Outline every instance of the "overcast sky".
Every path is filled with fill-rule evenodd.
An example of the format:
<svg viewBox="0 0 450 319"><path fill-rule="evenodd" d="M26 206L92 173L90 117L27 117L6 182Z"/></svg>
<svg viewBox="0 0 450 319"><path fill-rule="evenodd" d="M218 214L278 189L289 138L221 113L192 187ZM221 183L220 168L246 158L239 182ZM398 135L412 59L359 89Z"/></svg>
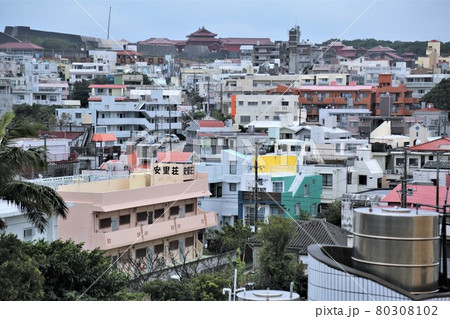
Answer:
<svg viewBox="0 0 450 319"><path fill-rule="evenodd" d="M314 43L320 43L331 38L339 38L342 34L342 39L373 38L383 40L424 41L435 39L445 42L450 40L450 0L249 0L245 1L231 0L101 0L0 0L0 30L4 31L4 26L28 26L32 29L67 33L106 38L109 10L111 6L111 19L110 32L112 39L119 40L124 38L132 42L143 40L153 37L164 37L174 40L185 40L187 35L203 26L220 37L268 37L272 40L287 40L289 28L299 24L302 32L301 39L308 39Z"/></svg>

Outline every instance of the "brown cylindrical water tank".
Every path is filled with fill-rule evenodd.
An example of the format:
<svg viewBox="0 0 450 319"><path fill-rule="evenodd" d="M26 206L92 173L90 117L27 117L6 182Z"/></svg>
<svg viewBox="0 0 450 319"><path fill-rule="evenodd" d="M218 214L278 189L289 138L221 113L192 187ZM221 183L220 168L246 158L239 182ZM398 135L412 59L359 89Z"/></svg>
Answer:
<svg viewBox="0 0 450 319"><path fill-rule="evenodd" d="M355 268L377 276L414 294L428 293L438 291L439 267L439 221L437 213L390 207L384 208L354 208L353 222L354 236L353 256L352 257Z"/></svg>

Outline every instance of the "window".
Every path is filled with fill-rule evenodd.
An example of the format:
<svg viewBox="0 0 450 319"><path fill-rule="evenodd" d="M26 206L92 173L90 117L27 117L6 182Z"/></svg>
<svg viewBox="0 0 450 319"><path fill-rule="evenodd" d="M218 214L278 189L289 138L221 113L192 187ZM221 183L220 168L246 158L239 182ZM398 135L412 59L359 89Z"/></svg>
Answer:
<svg viewBox="0 0 450 319"><path fill-rule="evenodd" d="M179 242L178 240L174 240L174 241L169 242L169 250L177 250L179 246Z"/></svg>
<svg viewBox="0 0 450 319"><path fill-rule="evenodd" d="M77 118L81 118L81 113L75 113L75 117Z"/></svg>
<svg viewBox="0 0 450 319"><path fill-rule="evenodd" d="M211 193L211 196L209 197L221 198L222 196L222 183L212 183L208 185Z"/></svg>
<svg viewBox="0 0 450 319"><path fill-rule="evenodd" d="M248 106L257 106L258 104L258 102L253 101L249 101L248 104Z"/></svg>
<svg viewBox="0 0 450 319"><path fill-rule="evenodd" d="M276 115L274 115L273 118L274 121L280 121L280 116Z"/></svg>
<svg viewBox="0 0 450 319"><path fill-rule="evenodd" d="M404 164L404 158L397 158L395 162L396 164L396 166L400 166Z"/></svg>
<svg viewBox="0 0 450 319"><path fill-rule="evenodd" d="M243 101L239 101L238 104L239 106L243 106Z"/></svg>
<svg viewBox="0 0 450 319"><path fill-rule="evenodd" d="M129 224L130 222L130 214L126 215L119 216L119 223L120 225Z"/></svg>
<svg viewBox="0 0 450 319"><path fill-rule="evenodd" d="M179 206L173 206L175 207L171 207L170 210L170 216L178 215L179 213Z"/></svg>
<svg viewBox="0 0 450 319"><path fill-rule="evenodd" d="M139 222L146 221L147 219L147 212L138 212L136 215L136 221Z"/></svg>
<svg viewBox="0 0 450 319"><path fill-rule="evenodd" d="M409 158L409 166L418 166L418 158Z"/></svg>
<svg viewBox="0 0 450 319"><path fill-rule="evenodd" d="M309 197L309 185L304 185L304 197Z"/></svg>
<svg viewBox="0 0 450 319"><path fill-rule="evenodd" d="M235 192L237 188L237 184L235 183L230 183L229 186L229 191L231 192Z"/></svg>
<svg viewBox="0 0 450 319"><path fill-rule="evenodd" d="M325 187L331 187L332 185L332 174L321 174L322 176L322 186Z"/></svg>
<svg viewBox="0 0 450 319"><path fill-rule="evenodd" d="M185 211L186 213L193 212L194 212L194 204L187 204L185 207Z"/></svg>
<svg viewBox="0 0 450 319"><path fill-rule="evenodd" d="M193 237L189 237L185 238L185 246L188 247L193 246L194 242L194 237L192 236Z"/></svg>
<svg viewBox="0 0 450 319"><path fill-rule="evenodd" d="M233 174L233 175L237 174L237 162L235 161L230 161L229 164L229 174Z"/></svg>
<svg viewBox="0 0 450 319"><path fill-rule="evenodd" d="M359 184L362 185L367 185L367 176L365 175L359 175Z"/></svg>
<svg viewBox="0 0 450 319"><path fill-rule="evenodd" d="M147 249L146 248L142 248L140 249L136 249L136 259L142 259L146 257L147 253Z"/></svg>
<svg viewBox="0 0 450 319"><path fill-rule="evenodd" d="M283 192L283 182L281 181L276 181L274 182L273 183L273 192L279 193Z"/></svg>
<svg viewBox="0 0 450 319"><path fill-rule="evenodd" d="M281 104L283 106L289 106L289 101L282 101Z"/></svg>
<svg viewBox="0 0 450 319"><path fill-rule="evenodd" d="M353 184L352 183L352 174L353 173L349 172L347 174L347 185Z"/></svg>
<svg viewBox="0 0 450 319"><path fill-rule="evenodd" d="M242 115L241 114L240 119L241 124L246 123L250 123L250 116L246 115Z"/></svg>
<svg viewBox="0 0 450 319"><path fill-rule="evenodd" d="M49 97L50 102L51 101L57 101L57 97L52 95Z"/></svg>
<svg viewBox="0 0 450 319"><path fill-rule="evenodd" d="M164 251L164 246L163 244L159 244L154 246L154 251L155 255L158 255L163 253Z"/></svg>
<svg viewBox="0 0 450 319"><path fill-rule="evenodd" d="M99 220L99 227L100 229L104 228L108 228L111 227L111 218L104 218Z"/></svg>
<svg viewBox="0 0 450 319"><path fill-rule="evenodd" d="M155 211L155 219L157 219L163 216L164 216L164 209L158 209L156 210Z"/></svg>
<svg viewBox="0 0 450 319"><path fill-rule="evenodd" d="M23 230L23 238L25 241L30 240L32 240L33 234L33 228L27 228Z"/></svg>

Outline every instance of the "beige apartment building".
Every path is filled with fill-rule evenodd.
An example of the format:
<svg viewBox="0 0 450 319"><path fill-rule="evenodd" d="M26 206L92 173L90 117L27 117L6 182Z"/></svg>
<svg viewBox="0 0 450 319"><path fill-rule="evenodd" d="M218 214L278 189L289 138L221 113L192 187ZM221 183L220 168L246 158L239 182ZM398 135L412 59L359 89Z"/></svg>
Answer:
<svg viewBox="0 0 450 319"><path fill-rule="evenodd" d="M218 224L216 212L204 212L198 206L198 197L210 196L207 174L195 172L193 164L177 164L161 163L152 165L150 170L134 173L127 178L87 183L77 183L60 187L58 191L68 204L70 211L66 219L58 219L58 237L63 240L71 239L78 243L83 242L85 249L91 250L97 247L105 251L105 256L111 256L113 261L119 259L118 267L125 261L124 255L128 260L142 262L142 267L152 268L153 262L157 259L167 264L191 260L201 255L203 250L202 237L199 233Z"/></svg>

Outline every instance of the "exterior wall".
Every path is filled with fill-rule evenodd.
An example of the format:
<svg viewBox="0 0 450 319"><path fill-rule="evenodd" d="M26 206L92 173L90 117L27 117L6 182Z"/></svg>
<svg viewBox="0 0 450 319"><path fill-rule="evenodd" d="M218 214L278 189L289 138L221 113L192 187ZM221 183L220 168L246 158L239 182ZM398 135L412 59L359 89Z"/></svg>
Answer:
<svg viewBox="0 0 450 319"><path fill-rule="evenodd" d="M22 214L18 207L8 204L4 201L0 201L0 218L3 219L6 225L4 232L11 233L15 235L21 240L26 241L30 241L42 239L49 241L53 241L57 239L57 217L54 215L47 219L48 224L44 232L40 233L36 227Z"/></svg>
<svg viewBox="0 0 450 319"><path fill-rule="evenodd" d="M276 95L236 95L236 107L235 124L244 125L257 120L261 121L264 120L280 120L280 115L287 114L292 114L293 122L297 124L299 119L298 98L299 97L291 95L280 96ZM249 119L244 121L242 117L248 118Z"/></svg>
<svg viewBox="0 0 450 319"><path fill-rule="evenodd" d="M300 219L300 209L312 217L316 216L321 199L322 187L322 180L320 175L316 175L314 176L304 176L300 184L294 192L288 191L296 176L292 176L283 178L272 177L272 181L284 181L284 191L281 196L281 204L285 209L286 214L295 219Z"/></svg>
<svg viewBox="0 0 450 319"><path fill-rule="evenodd" d="M190 237L200 230L218 225L216 213L205 212L197 207L197 197L209 195L206 176L202 174L197 174L198 180L166 184L157 186L144 186L150 183L157 182L155 176L146 182L146 175L136 176L135 181L127 178L91 183L69 185L60 187L58 191L65 201L69 203L70 209L67 219L59 219L58 237L62 239L72 239L76 242L84 242L84 249L93 249L99 247L113 257L118 251L125 251L129 245L135 245L134 249L141 247L149 247L163 240L169 243L174 240L179 240L180 247L182 238ZM201 246L195 237L193 251L201 251ZM175 259L179 255L174 253Z"/></svg>

